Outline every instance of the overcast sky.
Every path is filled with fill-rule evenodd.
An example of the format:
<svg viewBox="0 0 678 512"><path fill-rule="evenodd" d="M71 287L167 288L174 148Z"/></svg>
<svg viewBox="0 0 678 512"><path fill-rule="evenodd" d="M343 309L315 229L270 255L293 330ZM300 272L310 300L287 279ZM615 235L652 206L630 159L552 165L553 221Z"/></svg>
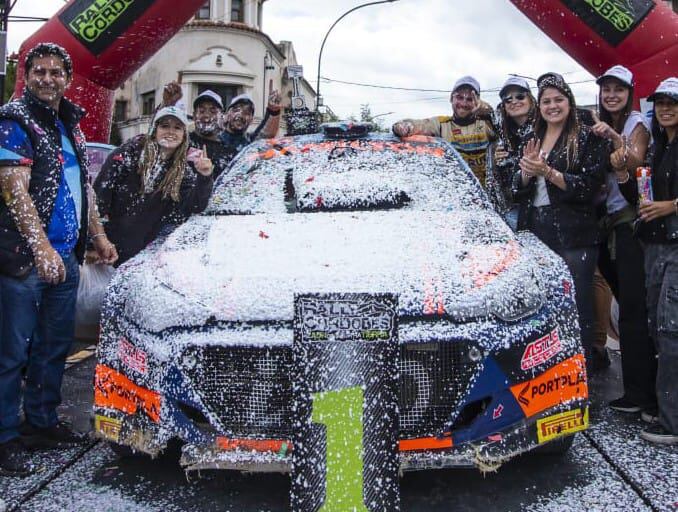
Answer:
<svg viewBox="0 0 678 512"><path fill-rule="evenodd" d="M470 73L480 81L484 99L494 105L498 100L497 93L490 90L500 87L510 72L535 78L545 71L561 71L570 82L589 82L572 85L579 104L595 104L596 87L590 75L537 28L508 0L455 1L451 0L399 0L394 3L365 7L350 14L338 24L328 38L323 54L321 75L330 79L391 87L450 90L456 78ZM305 77L315 86L318 54L323 37L336 18L367 0L268 0L264 5L263 29L274 41L289 40L293 42L299 62L303 64ZM383 117L387 124L403 117L424 117L450 113L448 93L439 92L414 92L372 88L321 81L321 91L326 103L341 117L360 114L360 104L369 104L374 115L393 112ZM64 5L63 0L18 0L12 15L50 17ZM16 50L23 40L39 28L40 24L10 23L8 45L10 51Z"/></svg>

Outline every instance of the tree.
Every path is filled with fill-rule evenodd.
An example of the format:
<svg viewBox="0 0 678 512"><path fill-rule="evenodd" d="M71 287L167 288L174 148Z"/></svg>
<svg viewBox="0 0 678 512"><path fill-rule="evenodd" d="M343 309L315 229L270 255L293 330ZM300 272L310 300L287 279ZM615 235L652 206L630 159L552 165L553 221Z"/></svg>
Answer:
<svg viewBox="0 0 678 512"><path fill-rule="evenodd" d="M382 123L382 119L377 119L372 115L370 105L368 104L361 104L360 111L360 122L368 122L373 124L375 131L383 132L387 130L383 127Z"/></svg>
<svg viewBox="0 0 678 512"><path fill-rule="evenodd" d="M14 91L16 79L16 61L8 60L6 70L6 74L4 84L4 88L2 100L2 105L10 98Z"/></svg>

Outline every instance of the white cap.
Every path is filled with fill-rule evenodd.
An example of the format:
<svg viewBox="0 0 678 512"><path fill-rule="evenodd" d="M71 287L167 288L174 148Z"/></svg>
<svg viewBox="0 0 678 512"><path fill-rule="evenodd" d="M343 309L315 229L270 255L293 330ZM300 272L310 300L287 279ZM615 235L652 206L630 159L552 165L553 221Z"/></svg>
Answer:
<svg viewBox="0 0 678 512"><path fill-rule="evenodd" d="M217 104L222 111L223 109L223 103L221 98L218 94L211 90L205 90L196 97L193 103L193 108L195 109L198 103L202 101L211 101Z"/></svg>
<svg viewBox="0 0 678 512"><path fill-rule="evenodd" d="M169 106L161 108L157 111L153 119L152 127L154 127L161 118L169 116L173 117L177 119L186 127L188 126L188 121L187 116L185 110L182 109L175 106Z"/></svg>
<svg viewBox="0 0 678 512"><path fill-rule="evenodd" d="M634 85L633 76L632 72L625 67L621 65L615 65L607 70L604 74L599 77L596 81L597 85L601 85L602 81L608 78L614 78L618 80L629 87L633 87Z"/></svg>
<svg viewBox="0 0 678 512"><path fill-rule="evenodd" d="M530 87L527 81L523 78L515 76L510 76L505 82L502 87L499 93L500 98L502 98L508 88L513 87L517 87L525 90L530 93Z"/></svg>
<svg viewBox="0 0 678 512"><path fill-rule="evenodd" d="M453 88L452 92L454 92L463 86L468 86L472 88L476 93L476 94L480 95L480 86L478 81L474 77L470 76L464 76L457 80Z"/></svg>
<svg viewBox="0 0 678 512"><path fill-rule="evenodd" d="M244 93L233 98L229 104L228 109L232 108L232 107L238 103L246 102L251 104L252 110L254 113L255 107L254 101L252 98L249 94Z"/></svg>
<svg viewBox="0 0 678 512"><path fill-rule="evenodd" d="M678 102L678 77L670 77L661 82L653 94L648 97L648 101L654 101L658 95L664 95L669 97Z"/></svg>

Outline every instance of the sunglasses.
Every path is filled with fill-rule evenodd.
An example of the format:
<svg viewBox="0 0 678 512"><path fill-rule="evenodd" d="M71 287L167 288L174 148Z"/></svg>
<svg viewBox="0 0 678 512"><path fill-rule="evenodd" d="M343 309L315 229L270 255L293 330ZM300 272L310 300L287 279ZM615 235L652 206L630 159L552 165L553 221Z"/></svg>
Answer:
<svg viewBox="0 0 678 512"><path fill-rule="evenodd" d="M502 98L503 103L506 104L510 103L515 100L518 101L522 101L526 99L527 95L524 93L517 93L515 94L506 96Z"/></svg>

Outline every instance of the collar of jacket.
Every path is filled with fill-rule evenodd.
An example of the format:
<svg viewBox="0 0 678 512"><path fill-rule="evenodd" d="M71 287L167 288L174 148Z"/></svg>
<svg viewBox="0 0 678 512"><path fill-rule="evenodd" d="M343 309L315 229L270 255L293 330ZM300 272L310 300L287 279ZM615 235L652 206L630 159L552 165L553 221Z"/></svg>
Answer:
<svg viewBox="0 0 678 512"><path fill-rule="evenodd" d="M56 124L57 119L61 119L66 125L70 129L74 128L79 122L85 113L84 109L63 97L60 102L58 113L44 102L38 98L30 91L24 87L23 100L27 106L39 121Z"/></svg>
<svg viewBox="0 0 678 512"><path fill-rule="evenodd" d="M459 118L456 114L453 113L452 119L454 123L460 126L468 126L476 122L477 119L475 114L472 114L468 116L463 118Z"/></svg>

